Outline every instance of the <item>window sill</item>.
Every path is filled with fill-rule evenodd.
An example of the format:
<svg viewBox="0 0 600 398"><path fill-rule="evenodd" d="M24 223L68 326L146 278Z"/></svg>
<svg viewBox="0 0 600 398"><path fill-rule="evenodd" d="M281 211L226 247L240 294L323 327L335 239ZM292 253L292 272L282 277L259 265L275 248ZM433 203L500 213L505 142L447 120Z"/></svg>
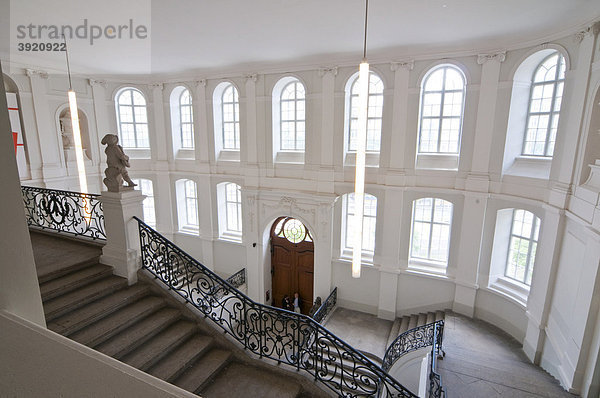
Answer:
<svg viewBox="0 0 600 398"><path fill-rule="evenodd" d="M548 157L526 156L522 155L516 157L513 162L504 173L509 175L543 179L548 179L549 177L553 157Z"/></svg>
<svg viewBox="0 0 600 398"><path fill-rule="evenodd" d="M426 153L417 153L416 160L416 168L419 169L446 170L458 170L459 158L458 154L427 153Z"/></svg>
<svg viewBox="0 0 600 398"><path fill-rule="evenodd" d="M194 160L195 156L195 150L193 149L187 148L185 149L178 149L176 152L176 159L193 160Z"/></svg>
<svg viewBox="0 0 600 398"><path fill-rule="evenodd" d="M305 160L305 151L278 151L275 156L275 163L298 164L304 164Z"/></svg>
<svg viewBox="0 0 600 398"><path fill-rule="evenodd" d="M199 229L198 227L190 226L182 226L179 230L178 232L182 234L191 235L199 235Z"/></svg>
<svg viewBox="0 0 600 398"><path fill-rule="evenodd" d="M490 290L495 292L510 299L518 304L524 308L526 308L530 287L524 284L506 277L498 277L490 283L489 288Z"/></svg>
<svg viewBox="0 0 600 398"><path fill-rule="evenodd" d="M240 160L240 151L238 150L221 150L218 155L218 161L233 162L239 162Z"/></svg>
<svg viewBox="0 0 600 398"><path fill-rule="evenodd" d="M130 157L132 159L150 159L151 157L151 152L150 148L123 148L126 155Z"/></svg>
<svg viewBox="0 0 600 398"><path fill-rule="evenodd" d="M365 162L366 167L379 167L380 153L378 152L367 152ZM347 166L355 166L356 162L356 152L352 151L345 154L344 165Z"/></svg>
<svg viewBox="0 0 600 398"><path fill-rule="evenodd" d="M373 262L374 254L370 252L363 251L362 256L361 263L364 265L373 266ZM344 249L341 254L340 258L339 259L340 261L349 262L351 263L353 258L353 254L351 250Z"/></svg>
<svg viewBox="0 0 600 398"><path fill-rule="evenodd" d="M242 243L242 233L225 232L220 235L218 240L234 243Z"/></svg>
<svg viewBox="0 0 600 398"><path fill-rule="evenodd" d="M408 264L408 270L413 271L420 273L436 275L441 276L446 276L447 264L439 262L423 260L421 259L409 259Z"/></svg>

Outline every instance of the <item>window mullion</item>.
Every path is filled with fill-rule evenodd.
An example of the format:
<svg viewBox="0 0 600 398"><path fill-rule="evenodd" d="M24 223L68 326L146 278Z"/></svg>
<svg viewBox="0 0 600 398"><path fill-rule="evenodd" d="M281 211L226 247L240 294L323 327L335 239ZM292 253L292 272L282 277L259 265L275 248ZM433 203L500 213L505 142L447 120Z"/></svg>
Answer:
<svg viewBox="0 0 600 398"><path fill-rule="evenodd" d="M428 250L428 254L427 256L430 261L431 259L431 247L432 241L433 227L433 223L435 212L435 199L432 200L431 216L429 224L429 235Z"/></svg>
<svg viewBox="0 0 600 398"><path fill-rule="evenodd" d="M440 102L440 107L439 122L438 131L437 148L437 152L440 153L441 143L441 135L443 120L445 96L445 91L446 73L447 69L445 67L443 70L442 86Z"/></svg>

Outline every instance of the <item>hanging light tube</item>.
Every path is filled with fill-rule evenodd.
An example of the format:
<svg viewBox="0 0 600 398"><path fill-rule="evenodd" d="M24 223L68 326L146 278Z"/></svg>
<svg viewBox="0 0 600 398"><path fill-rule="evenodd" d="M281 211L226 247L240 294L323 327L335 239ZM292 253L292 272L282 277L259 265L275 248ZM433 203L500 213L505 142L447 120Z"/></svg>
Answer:
<svg viewBox="0 0 600 398"><path fill-rule="evenodd" d="M363 52L363 59L359 67L359 75L358 79L359 89L359 102L358 107L359 113L357 122L358 126L356 139L357 143L355 167L354 218L355 216L354 229L354 239L352 263L352 278L359 278L361 274L363 233L364 197L366 157L366 146L368 115L368 105L370 68L367 61L366 54L367 23L368 7L368 0L365 0L366 4L365 15Z"/></svg>

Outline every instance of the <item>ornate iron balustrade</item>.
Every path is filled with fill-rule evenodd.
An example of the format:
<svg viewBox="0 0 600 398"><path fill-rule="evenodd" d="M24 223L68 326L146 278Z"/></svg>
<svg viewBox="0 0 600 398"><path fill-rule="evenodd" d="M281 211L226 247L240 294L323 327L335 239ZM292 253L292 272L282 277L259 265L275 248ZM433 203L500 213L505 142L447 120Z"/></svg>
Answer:
<svg viewBox="0 0 600 398"><path fill-rule="evenodd" d="M45 229L49 229L78 236L82 236L96 240L106 240L104 217L99 195L25 186L21 186L28 227L29 226Z"/></svg>
<svg viewBox="0 0 600 398"><path fill-rule="evenodd" d="M246 283L246 277L245 268L244 268L232 275L228 278L226 280L230 285L237 289L241 286ZM215 286L215 287L211 293L218 301L222 298L227 294L227 290L223 289L219 286Z"/></svg>
<svg viewBox="0 0 600 398"><path fill-rule="evenodd" d="M228 278L226 280L228 283L237 289L246 283L246 270L247 269L243 268L242 269L238 271L232 275Z"/></svg>
<svg viewBox="0 0 600 398"><path fill-rule="evenodd" d="M321 323L331 312L335 306L337 302L337 286L329 295L325 301L312 316L312 317L316 322Z"/></svg>
<svg viewBox="0 0 600 398"><path fill-rule="evenodd" d="M446 398L446 392L442 385L441 375L439 375L436 371L437 358L442 350L443 328L444 324L443 321L438 321L435 325L434 331L430 365L429 380L429 398Z"/></svg>
<svg viewBox="0 0 600 398"><path fill-rule="evenodd" d="M382 367L385 371L389 371L399 358L408 353L425 347L432 346L432 368L430 369L430 397L439 397L442 395L431 395L434 391L442 391L441 378L438 374L434 375L436 358L442 351L442 345L444 321L440 320L408 330L397 337L387 349L383 359ZM434 389L431 383L435 380L439 384Z"/></svg>
<svg viewBox="0 0 600 398"><path fill-rule="evenodd" d="M270 306L256 303L136 217L139 224L139 231L142 262L141 266L183 298L247 349L262 358L267 358L307 372L341 397L417 397L364 355L330 332L310 317ZM226 292L220 299L211 293L217 290Z"/></svg>
<svg viewBox="0 0 600 398"><path fill-rule="evenodd" d="M385 353L383 360L382 368L387 371L390 369L399 358L408 353L434 344L434 332L439 326L443 332L444 320L439 321L416 327L401 334L390 344ZM441 350L441 338L442 334L440 333L440 340L438 348Z"/></svg>

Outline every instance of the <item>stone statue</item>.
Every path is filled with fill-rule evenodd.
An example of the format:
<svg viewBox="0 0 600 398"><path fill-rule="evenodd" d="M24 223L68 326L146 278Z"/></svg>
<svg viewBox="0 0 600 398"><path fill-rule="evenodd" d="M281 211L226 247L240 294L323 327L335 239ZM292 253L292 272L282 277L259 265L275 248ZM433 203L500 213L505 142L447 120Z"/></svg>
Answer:
<svg viewBox="0 0 600 398"><path fill-rule="evenodd" d="M63 144L63 148L66 149L74 147L73 140L73 134L71 121L70 116L70 112L69 110L61 117L59 119L61 130L61 136Z"/></svg>
<svg viewBox="0 0 600 398"><path fill-rule="evenodd" d="M123 190L132 189L136 185L130 178L126 168L130 167L129 158L124 152L122 147L118 143L118 136L113 134L106 134L100 143L107 145L105 151L107 158L107 167L105 170L106 177L103 181L109 192L118 192ZM127 182L127 186L123 187L123 181Z"/></svg>

